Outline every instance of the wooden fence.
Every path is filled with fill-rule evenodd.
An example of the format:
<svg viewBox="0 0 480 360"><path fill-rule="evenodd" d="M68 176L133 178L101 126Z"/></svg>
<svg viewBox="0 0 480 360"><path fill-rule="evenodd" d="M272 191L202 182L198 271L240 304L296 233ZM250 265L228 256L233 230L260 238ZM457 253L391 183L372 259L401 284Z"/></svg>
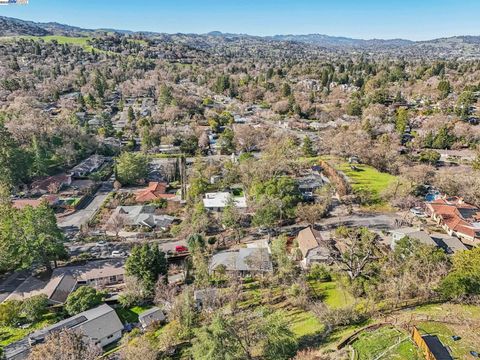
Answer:
<svg viewBox="0 0 480 360"><path fill-rule="evenodd" d="M430 350L427 344L418 330L415 326L413 326L412 333L412 338L415 343L424 353L426 360L437 360L435 356Z"/></svg>

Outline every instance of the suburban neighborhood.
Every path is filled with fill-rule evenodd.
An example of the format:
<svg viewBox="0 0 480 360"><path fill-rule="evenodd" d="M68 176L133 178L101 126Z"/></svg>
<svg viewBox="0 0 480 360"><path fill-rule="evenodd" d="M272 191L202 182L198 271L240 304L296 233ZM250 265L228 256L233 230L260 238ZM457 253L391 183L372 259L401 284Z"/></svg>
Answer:
<svg viewBox="0 0 480 360"><path fill-rule="evenodd" d="M0 359L9 360L348 360L439 360L480 358L480 40L475 36L438 37L432 40L365 40L316 34L260 36L231 33L174 33L118 30L99 27L95 30L69 25L24 20L0 15ZM21 5L5 1L7 10Z"/></svg>

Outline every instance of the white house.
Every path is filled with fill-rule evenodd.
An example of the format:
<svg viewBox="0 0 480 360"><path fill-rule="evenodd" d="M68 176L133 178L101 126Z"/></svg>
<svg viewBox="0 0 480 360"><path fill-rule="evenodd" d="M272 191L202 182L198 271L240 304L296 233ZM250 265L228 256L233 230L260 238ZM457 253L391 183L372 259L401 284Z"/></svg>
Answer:
<svg viewBox="0 0 480 360"><path fill-rule="evenodd" d="M230 199L233 199L234 204L237 209L242 210L246 210L247 207L246 198L245 196L237 196L237 197L232 194L228 192L218 192L214 193L206 193L203 202L206 209L213 211L222 211L227 205Z"/></svg>

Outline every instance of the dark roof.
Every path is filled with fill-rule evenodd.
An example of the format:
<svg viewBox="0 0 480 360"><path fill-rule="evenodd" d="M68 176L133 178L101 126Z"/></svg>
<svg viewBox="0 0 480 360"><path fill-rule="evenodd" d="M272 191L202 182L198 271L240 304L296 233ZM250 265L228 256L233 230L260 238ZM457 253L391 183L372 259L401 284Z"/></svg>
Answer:
<svg viewBox="0 0 480 360"><path fill-rule="evenodd" d="M444 346L436 335L425 335L421 337L423 338L423 339L426 343L428 347L435 357L436 360L453 360L453 358L450 354L445 346Z"/></svg>

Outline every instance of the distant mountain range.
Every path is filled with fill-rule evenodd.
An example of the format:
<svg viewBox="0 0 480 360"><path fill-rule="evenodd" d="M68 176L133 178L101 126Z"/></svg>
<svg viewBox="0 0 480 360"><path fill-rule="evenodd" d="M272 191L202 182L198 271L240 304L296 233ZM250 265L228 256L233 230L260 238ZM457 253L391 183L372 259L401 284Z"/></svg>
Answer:
<svg viewBox="0 0 480 360"><path fill-rule="evenodd" d="M373 53L382 52L394 54L414 55L418 56L423 54L427 56L480 58L480 36L459 36L422 41L414 41L402 39L373 39L367 40L317 34L299 35L279 35L263 37L243 34L233 34L215 31L201 35L193 34L181 34L185 36L191 36L197 39L201 37L211 39L220 38L224 40L233 39L246 41L250 40L271 42L289 42L321 47L325 49L368 52ZM108 29L85 29L73 26L61 24L55 22L41 23L0 16L0 36L46 36L51 35L74 36L94 36L104 32L124 34L139 34L149 37L163 37L167 35L153 32L135 32L126 30Z"/></svg>

